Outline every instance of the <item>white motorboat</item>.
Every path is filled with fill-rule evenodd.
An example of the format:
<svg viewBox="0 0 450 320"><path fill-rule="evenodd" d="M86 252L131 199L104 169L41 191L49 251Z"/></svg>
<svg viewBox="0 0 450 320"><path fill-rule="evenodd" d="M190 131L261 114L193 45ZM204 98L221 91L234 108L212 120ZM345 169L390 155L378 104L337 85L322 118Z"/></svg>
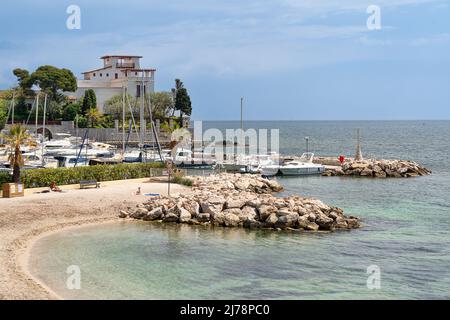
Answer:
<svg viewBox="0 0 450 320"><path fill-rule="evenodd" d="M295 160L287 162L282 165L273 165L263 166L261 171L262 175L269 176L273 176L279 174L287 176L293 176L308 175L321 174L325 171L325 167L322 165L313 163L314 153L304 153L299 160Z"/></svg>

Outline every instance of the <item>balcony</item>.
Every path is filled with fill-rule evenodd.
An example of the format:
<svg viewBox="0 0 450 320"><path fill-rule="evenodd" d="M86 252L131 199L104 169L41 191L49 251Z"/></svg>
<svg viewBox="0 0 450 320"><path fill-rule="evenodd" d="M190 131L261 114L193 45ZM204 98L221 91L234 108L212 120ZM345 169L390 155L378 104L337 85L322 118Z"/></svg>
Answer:
<svg viewBox="0 0 450 320"><path fill-rule="evenodd" d="M116 68L135 68L135 63L130 63L123 62L119 63L116 63Z"/></svg>

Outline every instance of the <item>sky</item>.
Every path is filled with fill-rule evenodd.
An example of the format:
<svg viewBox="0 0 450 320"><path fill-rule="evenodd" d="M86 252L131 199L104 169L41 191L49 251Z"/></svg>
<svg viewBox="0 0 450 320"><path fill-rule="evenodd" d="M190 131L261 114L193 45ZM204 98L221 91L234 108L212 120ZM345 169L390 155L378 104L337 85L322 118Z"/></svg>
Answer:
<svg viewBox="0 0 450 320"><path fill-rule="evenodd" d="M0 16L0 89L6 89L16 85L12 70L19 67L34 71L38 66L48 64L72 70L77 77L82 78L81 72L101 67L100 56L116 54L144 55L141 66L156 68L156 91L169 91L175 78L180 78L190 93L193 105L193 120L238 120L240 116L240 98L244 96L244 116L246 120L375 120L450 119L450 1L434 0L172 0L130 0L126 1L50 0L2 0ZM81 9L81 30L70 30L66 27L67 7L75 4ZM381 29L371 31L366 24L370 14L366 12L369 5L377 5L380 9Z"/></svg>

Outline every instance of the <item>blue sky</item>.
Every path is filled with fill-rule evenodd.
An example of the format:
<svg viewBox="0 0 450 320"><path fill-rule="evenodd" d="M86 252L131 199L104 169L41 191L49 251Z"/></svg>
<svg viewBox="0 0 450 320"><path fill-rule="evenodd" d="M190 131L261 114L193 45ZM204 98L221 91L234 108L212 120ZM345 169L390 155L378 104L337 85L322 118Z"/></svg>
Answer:
<svg viewBox="0 0 450 320"><path fill-rule="evenodd" d="M18 67L34 70L38 65L50 64L71 69L80 78L81 72L99 67L101 62L98 58L106 54L136 54L144 56L143 66L157 68L156 90L170 90L174 78L182 78L191 95L195 119L212 120L231 120L239 118L240 96L245 97L245 118L255 120L281 120L450 119L450 2L438 0L222 0L147 0L109 1L62 0L18 1L2 0L0 15L0 89L15 85L11 70ZM81 7L82 30L67 30L66 25L66 8L73 3ZM368 30L366 8L373 3L381 8L382 30Z"/></svg>

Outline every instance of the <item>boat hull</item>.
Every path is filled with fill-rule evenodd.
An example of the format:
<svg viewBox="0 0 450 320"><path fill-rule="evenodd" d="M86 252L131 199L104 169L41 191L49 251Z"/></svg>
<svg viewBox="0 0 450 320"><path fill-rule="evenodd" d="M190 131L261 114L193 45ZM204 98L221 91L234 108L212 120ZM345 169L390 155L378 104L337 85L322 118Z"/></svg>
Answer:
<svg viewBox="0 0 450 320"><path fill-rule="evenodd" d="M286 176L290 176L309 175L314 175L321 174L325 171L323 167L316 167L296 168L285 168L281 167L280 170L281 174Z"/></svg>

